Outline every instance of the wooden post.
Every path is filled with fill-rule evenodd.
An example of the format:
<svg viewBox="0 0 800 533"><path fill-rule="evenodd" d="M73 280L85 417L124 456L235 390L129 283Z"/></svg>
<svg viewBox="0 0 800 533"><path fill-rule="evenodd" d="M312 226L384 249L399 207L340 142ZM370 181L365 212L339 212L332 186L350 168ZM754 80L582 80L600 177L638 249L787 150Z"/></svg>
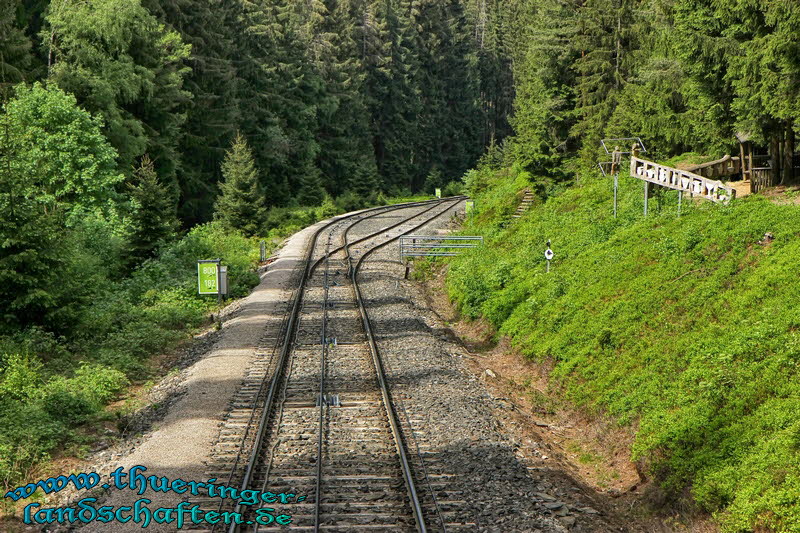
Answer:
<svg viewBox="0 0 800 533"><path fill-rule="evenodd" d="M620 168L622 154L621 154L619 146L615 146L614 150L612 154L612 159L611 172L613 176L614 196L614 202L613 207L614 217L617 218L618 192L618 179Z"/></svg>
<svg viewBox="0 0 800 533"><path fill-rule="evenodd" d="M650 183L645 181L644 184L644 216L647 217L648 213L648 204L650 188Z"/></svg>
<svg viewBox="0 0 800 533"><path fill-rule="evenodd" d="M746 164L745 153L744 148L744 144L740 142L740 168L742 175L742 179L745 180L750 179L750 178Z"/></svg>
<svg viewBox="0 0 800 533"><path fill-rule="evenodd" d="M682 216L681 215L682 199L683 193L682 191L678 191L678 217Z"/></svg>

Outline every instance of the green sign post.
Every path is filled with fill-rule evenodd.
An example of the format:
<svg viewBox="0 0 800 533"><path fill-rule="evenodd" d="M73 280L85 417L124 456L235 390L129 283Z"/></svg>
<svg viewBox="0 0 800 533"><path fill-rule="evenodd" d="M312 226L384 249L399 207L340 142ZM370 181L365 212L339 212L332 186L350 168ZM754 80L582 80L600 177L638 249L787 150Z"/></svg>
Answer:
<svg viewBox="0 0 800 533"><path fill-rule="evenodd" d="M442 197L442 192L441 188L436 188L435 190L435 194L437 198L441 199Z"/></svg>
<svg viewBox="0 0 800 533"><path fill-rule="evenodd" d="M472 200L467 200L465 206L465 214L467 215L471 214L474 209L474 201Z"/></svg>
<svg viewBox="0 0 800 533"><path fill-rule="evenodd" d="M198 286L199 294L204 295L219 295L220 281L220 259L214 260L198 260Z"/></svg>

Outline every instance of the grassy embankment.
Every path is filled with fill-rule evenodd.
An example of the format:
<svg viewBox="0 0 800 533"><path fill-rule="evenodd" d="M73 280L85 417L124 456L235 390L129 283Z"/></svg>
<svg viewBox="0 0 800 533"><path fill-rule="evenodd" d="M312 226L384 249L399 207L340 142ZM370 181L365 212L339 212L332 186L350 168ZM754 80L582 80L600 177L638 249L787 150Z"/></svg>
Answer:
<svg viewBox="0 0 800 533"><path fill-rule="evenodd" d="M83 304L66 310L74 323L68 334L59 336L37 327L0 337L0 513L14 509L13 501L1 497L7 490L40 477L48 470L47 461L54 455L83 455L95 438L93 428L105 423L113 423L124 411L109 412L104 406L124 394L130 385L143 385L158 377L160 371L151 363L152 357L172 350L209 322L209 314L217 308L216 298L197 295L196 260L220 257L229 268L230 297L237 298L246 295L258 282L259 238L249 238L211 223L194 228L179 240L164 247L156 258L146 262L127 276L109 276L114 257L121 255L112 247L125 245L101 239L93 251L91 243L78 243L73 268L80 268L88 296ZM362 207L355 202L328 202L320 208L273 209L264 224L269 253L288 235L329 216ZM427 196L377 200L393 203L431 199Z"/></svg>
<svg viewBox="0 0 800 533"><path fill-rule="evenodd" d="M486 247L454 259L448 273L448 292L466 318L485 318L528 358L552 365L551 386L566 401L636 429L632 455L655 480L675 496L688 492L699 508L713 514L725 532L760 530L800 532L800 284L797 272L800 256L800 207L779 206L757 196L740 199L728 207L684 202L683 217L677 218L677 192L666 193L659 211L657 200L651 200L651 217L642 218L642 182L628 178L621 179L620 217L613 219L610 180L590 179L582 186L556 191L516 222L510 218L531 178L520 171L474 172L468 180L478 207L463 231L486 236ZM549 238L556 255L551 274L545 275L543 252ZM775 240L758 242L769 231Z"/></svg>

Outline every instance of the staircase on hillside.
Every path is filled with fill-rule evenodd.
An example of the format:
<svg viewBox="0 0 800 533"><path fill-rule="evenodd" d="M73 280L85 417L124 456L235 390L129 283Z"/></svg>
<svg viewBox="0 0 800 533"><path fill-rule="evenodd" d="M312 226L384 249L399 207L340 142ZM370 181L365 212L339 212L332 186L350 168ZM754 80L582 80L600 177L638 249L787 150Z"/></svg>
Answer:
<svg viewBox="0 0 800 533"><path fill-rule="evenodd" d="M512 218L521 218L526 211L528 211L533 204L535 199L534 193L529 189L525 189L523 198L514 215L512 215Z"/></svg>

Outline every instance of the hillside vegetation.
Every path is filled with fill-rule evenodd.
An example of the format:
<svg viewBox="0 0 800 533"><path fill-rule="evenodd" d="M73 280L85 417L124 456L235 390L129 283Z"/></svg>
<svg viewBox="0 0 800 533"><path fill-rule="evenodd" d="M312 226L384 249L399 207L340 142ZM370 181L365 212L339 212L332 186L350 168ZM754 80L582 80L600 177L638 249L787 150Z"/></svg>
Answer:
<svg viewBox="0 0 800 533"><path fill-rule="evenodd" d="M257 281L258 240L265 237L270 243L324 217L444 187L475 164L487 145L510 134L508 118L513 98L509 57L496 43L508 29L485 5L461 0L312 0L0 0L0 493L37 475L54 452L82 456L99 424L115 421L103 408L127 389L158 377L152 357L166 354L205 322L217 301L196 295L196 260L220 257L229 268L231 297L243 296ZM478 41L475 26L492 34Z"/></svg>
<svg viewBox="0 0 800 533"><path fill-rule="evenodd" d="M737 532L766 527L776 531L800 531L800 333L800 295L796 267L800 254L800 212L795 206L778 206L756 196L740 200L727 207L686 202L680 219L674 190L651 202L651 217L642 217L642 182L629 178L622 178L620 216L613 219L611 180L598 179L561 191L539 187L540 194L552 194L515 222L510 217L530 177L524 171L484 171L471 173L469 182L479 208L465 224L465 233L486 235L486 247L452 260L447 289L466 317L484 317L530 360L552 364L552 386L575 404L598 414L609 414L637 430L632 455L655 480L677 496L687 487L700 509L713 513L725 531ZM545 274L543 251L549 238L556 256L551 273ZM775 240L761 239L769 231Z"/></svg>

